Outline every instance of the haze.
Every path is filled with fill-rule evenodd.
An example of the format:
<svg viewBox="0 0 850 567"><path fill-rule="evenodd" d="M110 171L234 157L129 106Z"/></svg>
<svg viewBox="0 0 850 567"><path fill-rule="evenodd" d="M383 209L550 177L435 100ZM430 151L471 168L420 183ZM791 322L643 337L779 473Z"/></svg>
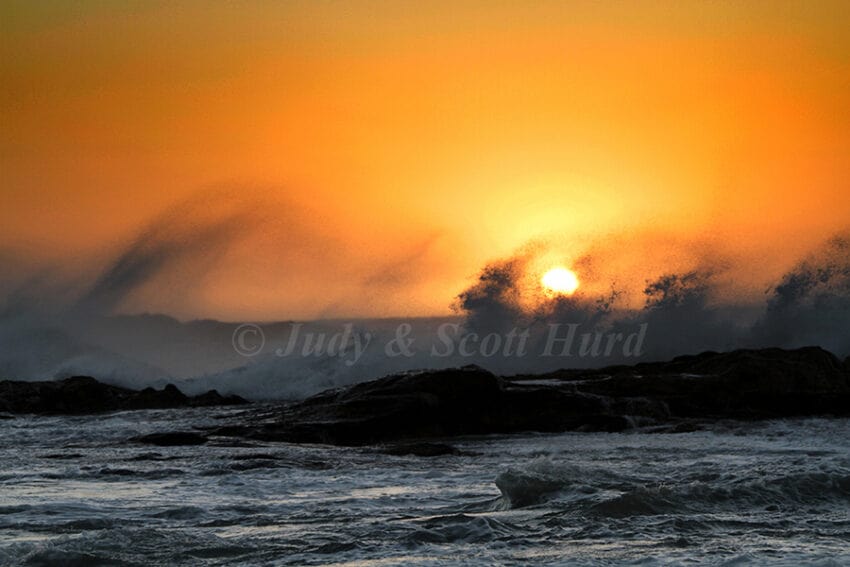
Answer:
<svg viewBox="0 0 850 567"><path fill-rule="evenodd" d="M850 32L845 2L674 3L514 2L289 2L283 3L11 2L0 7L2 68L0 120L0 262L7 291L42 273L117 294L107 308L119 312L163 312L184 318L261 319L443 315L486 263L528 249L542 250L543 264L572 266L590 253L600 291L614 281L636 290L655 276L711 258L725 265L728 293L743 300L758 294L850 221ZM145 278L114 267L128 252L143 253Z"/></svg>

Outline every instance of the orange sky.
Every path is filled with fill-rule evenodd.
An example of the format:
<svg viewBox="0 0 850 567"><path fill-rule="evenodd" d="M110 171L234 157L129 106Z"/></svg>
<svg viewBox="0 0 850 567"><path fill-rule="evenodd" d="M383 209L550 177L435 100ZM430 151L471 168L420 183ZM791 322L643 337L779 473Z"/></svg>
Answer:
<svg viewBox="0 0 850 567"><path fill-rule="evenodd" d="M487 261L507 255L534 240L547 239L553 259L575 259L594 236L653 233L634 246L653 270L662 269L679 248L664 241L706 239L732 257L761 259L754 285L767 282L808 248L850 222L850 11L846 2L541 2L283 2L279 3L135 2L15 2L0 6L2 77L0 85L0 253L91 274L163 212L209 189L225 195L216 207L246 201L256 204L243 236L188 272L185 257L132 296L128 310L166 311L184 317L258 318L446 314L453 298Z"/></svg>

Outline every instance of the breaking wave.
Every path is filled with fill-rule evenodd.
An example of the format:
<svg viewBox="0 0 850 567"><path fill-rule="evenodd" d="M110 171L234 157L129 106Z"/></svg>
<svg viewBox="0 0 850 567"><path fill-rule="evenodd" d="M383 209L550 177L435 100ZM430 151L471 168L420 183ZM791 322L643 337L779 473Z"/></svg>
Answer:
<svg viewBox="0 0 850 567"><path fill-rule="evenodd" d="M576 295L550 297L541 291L537 271L542 258L551 256L551 250L540 244L522 249L517 255L485 265L474 284L459 294L454 303L456 316L412 321L411 337L416 344L409 356L387 357L382 347L373 348L352 364L345 357L322 355L280 358L268 351L248 360L233 350L232 335L236 324L207 321L182 322L163 315L115 315L142 290L175 270L188 274L203 274L229 246L259 207L248 204L196 217L194 210L210 202L206 198L181 204L154 221L104 268L102 273L70 299L68 289L49 278L31 278L5 294L5 303L0 306L0 378L27 380L48 380L87 374L105 382L135 388L175 383L189 394L214 389L252 399L298 399L328 389L400 372L476 364L500 374L543 372L565 367L590 367L670 358L682 354L769 346L791 348L817 344L844 358L850 351L850 237L835 236L775 280L762 298L741 298L729 293L729 283L739 275L729 263L705 254L672 272L647 272L642 285L618 285L616 276L598 268L602 264L619 265L614 253L598 245L572 262L583 284ZM465 337L523 329L529 332L526 357L474 354L470 357L432 355L437 323L456 322L461 330L453 339L455 346ZM648 330L638 353L617 349L569 357L541 357L551 327L558 324L578 326L577 334L591 336L626 336L640 328ZM356 321L359 333L373 335L376 344L389 341L399 321L377 319ZM290 322L264 325L271 349L284 343L291 330ZM313 321L304 328L323 331L341 322Z"/></svg>
<svg viewBox="0 0 850 567"><path fill-rule="evenodd" d="M610 469L590 469L553 462L546 458L538 458L522 469L508 469L497 476L494 482L502 494L496 508L517 509L538 505L574 508L598 517L618 518L672 514L694 514L712 512L735 512L741 509L755 509L779 511L820 506L832 506L839 502L850 504L850 468L839 464L813 465L814 470L786 472L760 469L724 473L717 472L664 480L613 474Z"/></svg>

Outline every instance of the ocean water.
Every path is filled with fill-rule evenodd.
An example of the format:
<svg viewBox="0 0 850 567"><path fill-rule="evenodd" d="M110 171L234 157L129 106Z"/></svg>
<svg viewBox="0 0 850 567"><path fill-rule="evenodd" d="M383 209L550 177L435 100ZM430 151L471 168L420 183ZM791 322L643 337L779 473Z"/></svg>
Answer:
<svg viewBox="0 0 850 567"><path fill-rule="evenodd" d="M649 433L526 435L465 439L454 442L466 455L429 458L385 455L372 448L341 448L268 443L244 444L224 439L204 446L161 448L127 442L134 435L237 421L242 408L126 412L88 417L22 417L0 421L0 565L347 565L690 564L850 565L850 420L820 419L713 425L710 430L673 434Z"/></svg>

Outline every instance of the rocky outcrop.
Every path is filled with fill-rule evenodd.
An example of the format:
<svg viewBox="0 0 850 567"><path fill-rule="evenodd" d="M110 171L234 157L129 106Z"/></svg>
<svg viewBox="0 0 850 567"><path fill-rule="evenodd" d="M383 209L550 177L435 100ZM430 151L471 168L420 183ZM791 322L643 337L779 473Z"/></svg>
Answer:
<svg viewBox="0 0 850 567"><path fill-rule="evenodd" d="M159 390L148 388L138 391L101 383L90 377L77 376L58 381L29 382L21 381L0 381L0 412L15 414L25 413L42 414L86 414L126 410L176 408L243 404L247 401L237 396L222 396L213 390L197 397L186 396L176 387L170 384Z"/></svg>
<svg viewBox="0 0 850 567"><path fill-rule="evenodd" d="M741 350L724 353L706 352L698 355L678 357L669 362L645 363L629 367L615 367L591 371L553 373L553 377L575 381L581 391L618 400L648 399L665 404L672 417L756 419L826 414L850 416L850 374L846 365L829 352L816 346L792 350L777 349Z"/></svg>
<svg viewBox="0 0 850 567"><path fill-rule="evenodd" d="M611 414L603 397L566 389L529 387L498 377L478 367L456 369L392 376L338 390L329 391L284 408L258 425L234 426L217 430L218 434L235 435L264 440L352 445L371 444L402 439L423 439L475 434L508 433L519 431L557 431L580 429L614 431L626 428L629 422L621 416Z"/></svg>
<svg viewBox="0 0 850 567"><path fill-rule="evenodd" d="M238 442L277 441L355 445L384 445L387 453L401 455L437 455L454 453L452 446L425 442L465 435L576 431L618 431L645 425L648 431L687 432L715 419L755 419L823 415L850 415L850 365L818 347L793 350L763 349L681 356L669 361L587 370L562 370L543 375L500 377L478 367L401 374L322 393L298 403L254 406L218 426L199 432L160 433L133 441L159 445L204 443L210 435L239 438ZM191 399L172 386L135 391L102 384L91 378L78 377L56 382L0 382L0 415L19 413L79 414L132 409L169 408L246 403L241 397L223 397L213 391Z"/></svg>
<svg viewBox="0 0 850 567"><path fill-rule="evenodd" d="M159 433L153 433L133 438L130 440L140 443L158 446L176 446L199 445L207 443L207 437L195 432L161 432Z"/></svg>
<svg viewBox="0 0 850 567"><path fill-rule="evenodd" d="M541 432L580 431L619 431L638 425L654 426L665 425L672 431L686 431L696 428L687 420L752 419L829 414L850 416L850 376L846 365L826 351L814 347L789 351L778 349L744 350L679 357L671 361L589 370L563 370L544 375L503 378L476 367L396 375L342 389L327 391L302 402L248 419L246 424L217 429L214 433L264 440L355 445L383 443L409 439L447 438L451 436L536 431Z"/></svg>
<svg viewBox="0 0 850 567"><path fill-rule="evenodd" d="M401 443L383 447L380 452L390 455L397 456L407 456L430 457L453 455L464 455L465 453L454 447L448 444L442 443L415 442L411 443Z"/></svg>

